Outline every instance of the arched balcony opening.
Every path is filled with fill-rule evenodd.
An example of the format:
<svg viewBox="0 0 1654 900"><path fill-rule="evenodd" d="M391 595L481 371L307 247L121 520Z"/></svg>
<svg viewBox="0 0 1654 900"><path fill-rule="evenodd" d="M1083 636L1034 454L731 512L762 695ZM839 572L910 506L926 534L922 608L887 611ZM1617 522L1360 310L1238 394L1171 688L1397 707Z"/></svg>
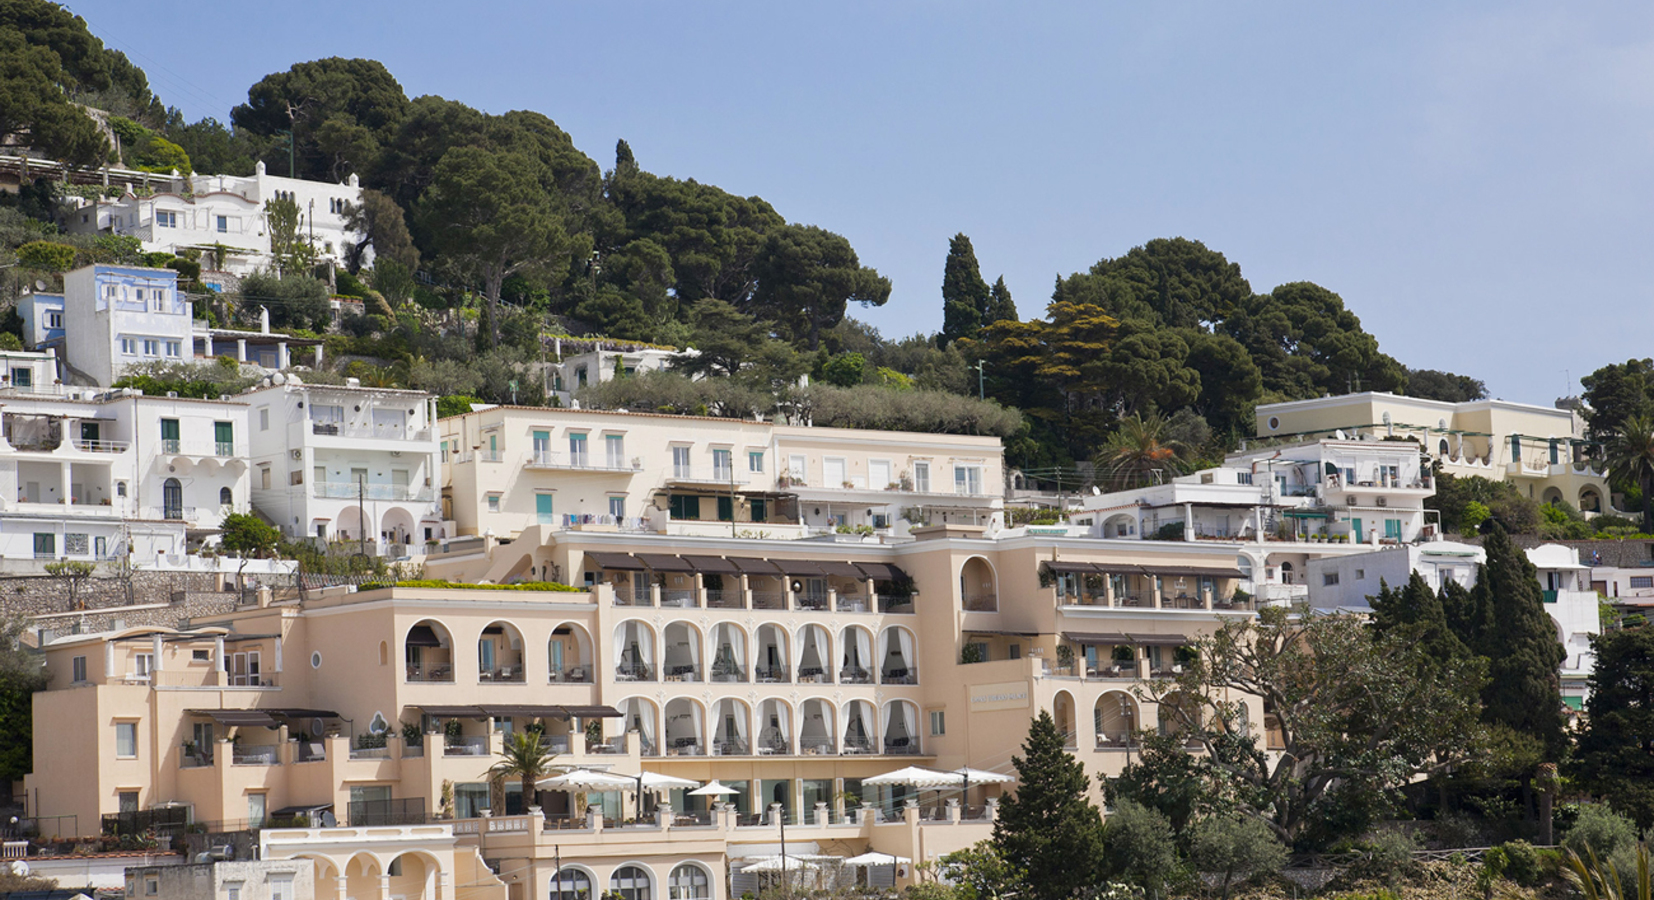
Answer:
<svg viewBox="0 0 1654 900"><path fill-rule="evenodd" d="M847 704L844 711L845 723L843 735L842 752L846 755L872 754L877 752L877 733L875 711L871 702L863 700L855 700Z"/></svg>
<svg viewBox="0 0 1654 900"><path fill-rule="evenodd" d="M834 719L834 711L831 705L825 700L817 698L807 699L801 704L799 718L799 750L802 755L833 755L836 751Z"/></svg>
<svg viewBox="0 0 1654 900"><path fill-rule="evenodd" d="M614 634L614 657L617 662L615 672L617 682L656 681L654 633L646 624L634 620L617 624Z"/></svg>
<svg viewBox="0 0 1654 900"><path fill-rule="evenodd" d="M662 673L666 681L697 682L702 681L702 638L698 629L685 622L672 622L665 627L663 638Z"/></svg>
<svg viewBox="0 0 1654 900"><path fill-rule="evenodd" d="M1193 698L1180 692L1171 692L1160 699L1157 719L1159 734L1166 737L1188 735L1201 726L1202 718L1198 702Z"/></svg>
<svg viewBox="0 0 1654 900"><path fill-rule="evenodd" d="M500 683L521 683L525 682L523 639L521 632L508 622L496 621L485 626L478 640L478 681Z"/></svg>
<svg viewBox="0 0 1654 900"><path fill-rule="evenodd" d="M746 634L739 626L728 622L715 625L712 632L713 656L711 667L710 680L715 683L745 683L748 679Z"/></svg>
<svg viewBox="0 0 1654 900"><path fill-rule="evenodd" d="M621 721L623 730L627 732L636 732L641 754L647 756L658 756L660 752L657 740L658 730L658 722L657 709L654 703L646 698L634 697L624 701L617 707L622 714Z"/></svg>
<svg viewBox="0 0 1654 900"><path fill-rule="evenodd" d="M593 675L591 643L585 628L571 623L555 626L548 640L548 654L549 680L554 683L591 683Z"/></svg>
<svg viewBox="0 0 1654 900"><path fill-rule="evenodd" d="M913 702L898 699L885 704L885 722L883 736L883 750L886 755L917 755L921 753L918 725L918 708Z"/></svg>
<svg viewBox="0 0 1654 900"><path fill-rule="evenodd" d="M758 735L755 746L757 755L787 755L792 753L792 711L785 702L773 698L762 701L759 708Z"/></svg>
<svg viewBox="0 0 1654 900"><path fill-rule="evenodd" d="M407 682L439 682L450 683L454 681L453 662L453 645L450 633L444 626L434 620L420 620L410 628L404 640L404 654Z"/></svg>
<svg viewBox="0 0 1654 900"><path fill-rule="evenodd" d="M788 638L786 631L777 624L765 624L758 627L756 639L755 680L761 683L782 683L791 681L789 665Z"/></svg>
<svg viewBox="0 0 1654 900"><path fill-rule="evenodd" d="M798 655L797 670L799 683L830 683L832 679L830 665L832 657L829 634L826 628L818 624L809 624L800 629L798 640Z"/></svg>
<svg viewBox="0 0 1654 900"><path fill-rule="evenodd" d="M719 756L743 756L751 754L750 726L751 710L746 702L733 698L722 698L715 704L713 714L712 754Z"/></svg>
<svg viewBox="0 0 1654 900"><path fill-rule="evenodd" d="M907 629L897 626L885 628L880 636L879 666L880 670L880 684L911 685L918 683L917 661L914 634Z"/></svg>
<svg viewBox="0 0 1654 900"><path fill-rule="evenodd" d="M1053 698L1052 715L1068 749L1077 749L1075 703L1072 696L1066 691L1058 691Z"/></svg>
<svg viewBox="0 0 1654 900"><path fill-rule="evenodd" d="M386 870L390 885L390 896L422 900L436 897L437 885L440 869L438 862L433 858L421 853L408 852L400 855L391 860Z"/></svg>
<svg viewBox="0 0 1654 900"><path fill-rule="evenodd" d="M840 633L841 663L839 673L839 684L872 684L874 679L873 674L875 663L872 651L873 644L871 630L858 626L847 626Z"/></svg>
<svg viewBox="0 0 1654 900"><path fill-rule="evenodd" d="M696 756L705 755L703 710L699 702L686 698L676 698L668 701L665 708L664 747L667 756Z"/></svg>
<svg viewBox="0 0 1654 900"><path fill-rule="evenodd" d="M973 557L965 561L960 573L960 593L962 608L967 611L993 612L998 610L997 593L997 580L994 570L986 560L980 557Z"/></svg>
<svg viewBox="0 0 1654 900"><path fill-rule="evenodd" d="M1096 702L1093 715L1096 745L1099 750L1126 749L1132 745L1133 735L1141 720L1139 709L1135 699L1124 691L1109 691L1100 696Z"/></svg>

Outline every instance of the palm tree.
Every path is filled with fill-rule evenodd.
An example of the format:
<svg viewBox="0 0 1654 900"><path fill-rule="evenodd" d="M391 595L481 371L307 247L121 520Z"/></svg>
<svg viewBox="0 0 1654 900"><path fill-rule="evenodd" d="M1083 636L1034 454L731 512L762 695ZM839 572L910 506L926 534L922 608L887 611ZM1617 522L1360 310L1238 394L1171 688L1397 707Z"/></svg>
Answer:
<svg viewBox="0 0 1654 900"><path fill-rule="evenodd" d="M1642 494L1643 533L1654 533L1654 415L1638 414L1626 418L1619 430L1608 442L1606 448L1606 465L1616 480L1637 483Z"/></svg>
<svg viewBox="0 0 1654 900"><path fill-rule="evenodd" d="M1567 850L1561 867L1564 878L1587 900L1651 900L1650 852L1647 843L1638 843L1634 852L1634 867L1622 872L1615 864L1607 859L1599 860L1593 849L1587 848L1587 856L1583 859L1574 849Z"/></svg>
<svg viewBox="0 0 1654 900"><path fill-rule="evenodd" d="M531 726L512 734L504 741L501 760L492 766L486 773L491 783L503 785L504 779L515 776L521 780L525 808L532 804L538 781L552 774L557 756L545 740L541 728ZM503 802L499 811L503 813Z"/></svg>
<svg viewBox="0 0 1654 900"><path fill-rule="evenodd" d="M1093 463L1110 490L1126 489L1150 483L1158 472L1170 475L1179 474L1187 468L1193 448L1170 435L1167 420L1156 413L1147 417L1135 412L1131 417L1122 419L1117 429L1095 456Z"/></svg>

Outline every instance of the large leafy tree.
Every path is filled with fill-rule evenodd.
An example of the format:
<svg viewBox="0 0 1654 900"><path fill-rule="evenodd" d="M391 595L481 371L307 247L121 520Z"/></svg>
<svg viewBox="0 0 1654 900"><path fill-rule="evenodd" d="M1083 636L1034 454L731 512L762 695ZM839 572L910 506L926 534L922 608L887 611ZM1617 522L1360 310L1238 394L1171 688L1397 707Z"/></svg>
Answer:
<svg viewBox="0 0 1654 900"><path fill-rule="evenodd" d="M1641 494L1643 533L1654 533L1654 414L1638 411L1623 419L1609 438L1605 450L1608 470L1617 481L1637 486Z"/></svg>
<svg viewBox="0 0 1654 900"><path fill-rule="evenodd" d="M1205 752L1201 760L1233 790L1239 812L1266 821L1287 844L1321 841L1337 837L1335 823L1349 810L1381 806L1415 778L1469 759L1480 732L1478 693L1484 680L1479 662L1469 660L1434 661L1410 634L1375 634L1356 617L1274 607L1261 611L1257 619L1233 621L1196 643L1196 653L1177 678L1147 683L1138 691L1158 703L1163 718ZM1232 697L1258 697L1274 717L1279 751L1265 752Z"/></svg>
<svg viewBox="0 0 1654 900"><path fill-rule="evenodd" d="M365 260L367 248L372 247L376 261L394 261L406 270L414 270L418 267L419 255L407 226L402 208L389 196L373 189L364 189L361 193L361 202L347 205L345 220L346 227L362 235L362 240L346 248L346 264L352 273L359 272Z"/></svg>
<svg viewBox="0 0 1654 900"><path fill-rule="evenodd" d="M1654 626L1610 631L1592 639L1597 661L1590 679L1591 692L1573 760L1574 776L1617 810L1632 819L1645 834L1654 828Z"/></svg>
<svg viewBox="0 0 1654 900"><path fill-rule="evenodd" d="M288 71L270 74L249 89L247 102L231 110L231 122L237 127L269 138L291 130L296 177L337 182L350 170L364 175L377 163L384 146L392 142L409 103L399 83L382 63L375 60L332 57L293 65ZM266 161L285 173L289 154L284 140L278 148L272 144Z"/></svg>
<svg viewBox="0 0 1654 900"><path fill-rule="evenodd" d="M1369 599L1372 610L1371 625L1379 634L1409 635L1421 644L1428 658L1442 660L1466 658L1470 652L1452 628L1440 595L1429 587L1421 574L1414 570L1404 588L1394 588L1382 582L1379 594Z"/></svg>
<svg viewBox="0 0 1654 900"><path fill-rule="evenodd" d="M950 239L941 288L943 303L943 325L937 341L942 346L962 338L975 338L986 321L992 302L991 289L982 277L972 244L968 236L960 232Z"/></svg>
<svg viewBox="0 0 1654 900"><path fill-rule="evenodd" d="M1003 276L999 276L991 287L989 303L982 322L984 327L1003 321L1015 322L1019 318L1014 300L1008 287L1005 283Z"/></svg>
<svg viewBox="0 0 1654 900"><path fill-rule="evenodd" d="M1269 294L1251 296L1219 328L1242 343L1262 370L1265 389L1294 399L1355 390L1402 391L1406 386L1406 374L1399 362L1380 352L1376 339L1362 329L1360 321L1336 293L1307 281L1278 286Z"/></svg>
<svg viewBox="0 0 1654 900"><path fill-rule="evenodd" d="M96 165L107 157L109 145L94 122L65 95L64 84L69 78L51 47L30 44L21 32L8 25L0 25L0 142L21 144L73 165ZM15 4L8 4L1 12L8 10Z"/></svg>
<svg viewBox="0 0 1654 900"><path fill-rule="evenodd" d="M1406 373L1408 395L1415 397L1455 403L1481 399L1487 396L1486 384L1481 380L1440 370L1407 368Z"/></svg>
<svg viewBox="0 0 1654 900"><path fill-rule="evenodd" d="M1016 791L1001 802L993 833L993 844L1006 861L1026 874L1028 894L1041 900L1059 900L1092 883L1102 851L1102 821L1098 810L1087 797L1090 781L1081 763L1066 751L1063 737L1049 711L1043 710L1031 724L1022 755L1011 760L1019 776Z"/></svg>
<svg viewBox="0 0 1654 900"><path fill-rule="evenodd" d="M1102 305L1116 318L1145 320L1159 327L1208 328L1230 316L1253 293L1239 266L1197 241L1180 238L1154 239L1118 258L1101 260L1088 271L1059 281L1057 292L1065 299Z"/></svg>
<svg viewBox="0 0 1654 900"><path fill-rule="evenodd" d="M458 274L478 280L488 305L492 344L500 343L499 304L502 284L508 276L542 265L567 241L557 210L557 200L542 186L534 160L516 151L495 151L474 147L456 147L445 154L421 203L421 215L442 254Z"/></svg>
<svg viewBox="0 0 1654 900"><path fill-rule="evenodd" d="M1594 440L1607 441L1622 432L1624 423L1635 416L1654 414L1654 359L1644 358L1605 366L1581 378L1585 405L1583 413L1588 425L1588 433Z"/></svg>
<svg viewBox="0 0 1654 900"><path fill-rule="evenodd" d="M777 332L796 343L806 343L811 351L819 348L822 331L834 328L843 318L849 302L870 306L881 306L888 300L892 284L875 270L861 266L854 250L845 238L815 226L787 225L768 233L754 264L758 284L750 306L757 316L774 322Z"/></svg>

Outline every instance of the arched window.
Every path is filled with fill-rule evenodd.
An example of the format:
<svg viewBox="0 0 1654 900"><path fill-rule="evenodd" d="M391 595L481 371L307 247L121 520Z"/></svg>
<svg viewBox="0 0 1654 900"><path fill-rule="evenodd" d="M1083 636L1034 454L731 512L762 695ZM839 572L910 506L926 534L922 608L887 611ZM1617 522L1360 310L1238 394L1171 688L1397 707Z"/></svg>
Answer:
<svg viewBox="0 0 1654 900"><path fill-rule="evenodd" d="M219 502L221 506L229 506L233 504L233 493L231 487L222 487L219 493Z"/></svg>
<svg viewBox="0 0 1654 900"><path fill-rule="evenodd" d="M669 877L669 900L710 900L711 896L708 877L705 871L699 867L691 864L683 864L673 869Z"/></svg>
<svg viewBox="0 0 1654 900"><path fill-rule="evenodd" d="M582 869L564 868L555 875L551 883L550 900L591 900L591 882L589 877Z"/></svg>
<svg viewBox="0 0 1654 900"><path fill-rule="evenodd" d="M616 894L622 900L651 900L651 883L649 873L639 866L627 865L616 870L611 878L610 892Z"/></svg>
<svg viewBox="0 0 1654 900"><path fill-rule="evenodd" d="M176 478L167 478L163 484L163 518L171 520L183 519L182 491L180 481Z"/></svg>

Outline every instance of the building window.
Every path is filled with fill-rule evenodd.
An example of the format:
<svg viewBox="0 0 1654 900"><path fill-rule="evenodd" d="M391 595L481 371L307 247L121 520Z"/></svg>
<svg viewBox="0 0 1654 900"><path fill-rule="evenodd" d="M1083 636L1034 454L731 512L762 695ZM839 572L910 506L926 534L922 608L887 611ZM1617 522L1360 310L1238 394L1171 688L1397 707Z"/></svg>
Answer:
<svg viewBox="0 0 1654 900"><path fill-rule="evenodd" d="M617 520L623 519L625 515L626 498L623 496L612 496L608 498L608 511L610 516Z"/></svg>
<svg viewBox="0 0 1654 900"><path fill-rule="evenodd" d="M919 493L927 493L931 492L930 477L930 463L915 461L913 465L914 490Z"/></svg>
<svg viewBox="0 0 1654 900"><path fill-rule="evenodd" d="M120 350L123 355L136 355L138 351L138 343L135 339L127 338L120 338Z"/></svg>
<svg viewBox="0 0 1654 900"><path fill-rule="evenodd" d="M158 896L159 892L160 880L158 875L146 875L145 886L145 896Z"/></svg>
<svg viewBox="0 0 1654 900"><path fill-rule="evenodd" d="M11 380L13 387L20 388L27 388L32 387L32 377L33 373L32 369L26 368L13 368L11 371Z"/></svg>
<svg viewBox="0 0 1654 900"><path fill-rule="evenodd" d="M34 533L34 554L36 558L56 558L56 533Z"/></svg>
<svg viewBox="0 0 1654 900"><path fill-rule="evenodd" d="M293 876L289 874L275 874L270 876L270 900L297 900L293 887Z"/></svg>
<svg viewBox="0 0 1654 900"><path fill-rule="evenodd" d="M554 520L554 495L550 493L537 493L535 497L537 522L541 524L552 524Z"/></svg>
<svg viewBox="0 0 1654 900"><path fill-rule="evenodd" d="M1335 572L1330 572L1326 573L1323 573L1323 586L1333 586L1339 584L1339 573Z"/></svg>
<svg viewBox="0 0 1654 900"><path fill-rule="evenodd" d="M945 712L941 710L934 710L929 713L930 723L930 734L933 736L945 735Z"/></svg>
<svg viewBox="0 0 1654 900"><path fill-rule="evenodd" d="M1355 578L1359 581L1365 579L1365 574L1364 569L1359 568L1355 570Z"/></svg>
<svg viewBox="0 0 1654 900"><path fill-rule="evenodd" d="M749 501L750 521L760 523L767 521L767 499L755 498Z"/></svg>
<svg viewBox="0 0 1654 900"><path fill-rule="evenodd" d="M152 357L160 355L160 348L161 342L153 339L145 339L142 341L143 355Z"/></svg>
<svg viewBox="0 0 1654 900"><path fill-rule="evenodd" d="M691 448L687 446L675 446L671 448L673 461L673 476L677 478L689 478L691 474Z"/></svg>
<svg viewBox="0 0 1654 900"><path fill-rule="evenodd" d="M207 649L194 649L192 652L192 662L209 662L211 659L211 650Z"/></svg>
<svg viewBox="0 0 1654 900"><path fill-rule="evenodd" d="M982 493L982 469L977 466L954 466L955 494L976 495Z"/></svg>
<svg viewBox="0 0 1654 900"><path fill-rule="evenodd" d="M1640 589L1654 588L1654 576L1630 576L1629 581L1629 588Z"/></svg>
<svg viewBox="0 0 1654 900"><path fill-rule="evenodd" d="M215 217L216 221L216 231L220 233L227 233L229 230L229 216L220 215Z"/></svg>
<svg viewBox="0 0 1654 900"><path fill-rule="evenodd" d="M156 224L160 227L173 228L177 227L177 213L173 211L157 211L156 216Z"/></svg>
<svg viewBox="0 0 1654 900"><path fill-rule="evenodd" d="M241 900L242 882L229 882L225 884L226 896L226 900Z"/></svg>
<svg viewBox="0 0 1654 900"><path fill-rule="evenodd" d="M624 445L624 437L620 435L606 435L604 438L606 454L606 463L608 467L617 469L626 467Z"/></svg>
<svg viewBox="0 0 1654 900"><path fill-rule="evenodd" d="M550 900L588 900L591 896L591 884L588 874L578 869L566 867L556 873L551 883Z"/></svg>
<svg viewBox="0 0 1654 900"><path fill-rule="evenodd" d="M708 900L711 896L709 881L706 871L695 865L686 863L678 866L671 871L668 884L669 894L668 900Z"/></svg>
<svg viewBox="0 0 1654 900"><path fill-rule="evenodd" d="M64 554L70 556L83 556L88 555L90 548L90 542L89 535L84 533L65 533Z"/></svg>
<svg viewBox="0 0 1654 900"><path fill-rule="evenodd" d="M610 891L619 900L651 900L651 885L648 873L640 867L628 865L617 869L611 878Z"/></svg>
<svg viewBox="0 0 1654 900"><path fill-rule="evenodd" d="M72 658L72 682L78 684L87 682L87 658L84 656L77 656Z"/></svg>
<svg viewBox="0 0 1654 900"><path fill-rule="evenodd" d="M494 513L500 512L501 504L501 494L497 493L491 493L487 495L487 508L489 512Z"/></svg>
<svg viewBox="0 0 1654 900"><path fill-rule="evenodd" d="M259 409L259 426L261 431L268 431L270 424L269 409L266 407Z"/></svg>
<svg viewBox="0 0 1654 900"><path fill-rule="evenodd" d="M749 451L747 455L749 472L754 473L764 473L764 457L765 455L763 451Z"/></svg>
<svg viewBox="0 0 1654 900"><path fill-rule="evenodd" d="M137 758L137 722L116 722L115 726L116 758Z"/></svg>
<svg viewBox="0 0 1654 900"><path fill-rule="evenodd" d="M46 319L48 328L53 329L61 329L63 326L63 315L59 312L52 312L47 314Z"/></svg>
<svg viewBox="0 0 1654 900"><path fill-rule="evenodd" d="M169 341L165 344L168 357L177 358L181 356L181 342L177 341Z"/></svg>
<svg viewBox="0 0 1654 900"><path fill-rule="evenodd" d="M674 494L669 496L669 515L671 519L694 521L700 519L700 500L698 496Z"/></svg>

